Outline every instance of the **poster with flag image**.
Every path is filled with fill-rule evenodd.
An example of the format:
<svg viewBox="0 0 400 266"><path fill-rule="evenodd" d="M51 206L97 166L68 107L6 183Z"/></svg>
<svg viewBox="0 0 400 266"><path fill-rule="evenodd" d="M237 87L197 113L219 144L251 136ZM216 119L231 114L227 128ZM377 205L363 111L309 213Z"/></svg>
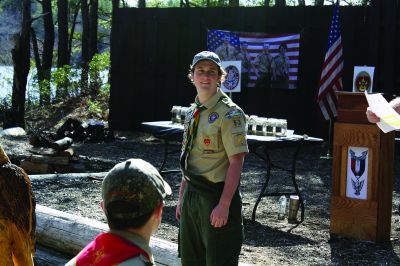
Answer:
<svg viewBox="0 0 400 266"><path fill-rule="evenodd" d="M337 1L335 5L329 31L327 51L326 51L321 73L316 100L323 116L326 120L334 119L337 115L337 100L336 91L343 89L342 80L342 74L344 62L343 57L343 51L341 34L339 16L339 1Z"/></svg>
<svg viewBox="0 0 400 266"><path fill-rule="evenodd" d="M257 87L264 88L274 88L295 89L297 86L297 79L299 60L300 34L292 33L275 34L261 33L242 32L214 29L209 29L207 35L207 49L218 54L222 61L241 61L241 80L242 88L246 87L249 88Z"/></svg>

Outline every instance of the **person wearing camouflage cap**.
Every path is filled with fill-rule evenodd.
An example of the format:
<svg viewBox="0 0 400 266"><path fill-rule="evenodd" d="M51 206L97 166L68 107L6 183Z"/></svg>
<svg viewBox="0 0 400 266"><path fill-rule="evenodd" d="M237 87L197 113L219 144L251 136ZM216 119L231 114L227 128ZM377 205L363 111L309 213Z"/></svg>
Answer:
<svg viewBox="0 0 400 266"><path fill-rule="evenodd" d="M74 258L65 265L69 266L76 265L122 265L143 266L154 265L154 259L149 244L151 235L157 230L160 224L164 205L163 201L166 196L171 194L171 188L163 179L157 170L149 163L140 159L130 159L114 166L107 174L102 183L102 199L101 206L106 216L110 230L108 232L100 234L90 243Z"/></svg>
<svg viewBox="0 0 400 266"><path fill-rule="evenodd" d="M209 51L203 51L194 56L188 75L197 90L197 95L194 103L189 110L185 119L181 158L181 169L183 174L176 211L176 217L180 222L179 250L183 266L238 265L238 260L243 240L242 204L239 186L244 157L249 152L246 137L246 122L244 113L219 87L226 74L221 65L221 61L216 53Z"/></svg>

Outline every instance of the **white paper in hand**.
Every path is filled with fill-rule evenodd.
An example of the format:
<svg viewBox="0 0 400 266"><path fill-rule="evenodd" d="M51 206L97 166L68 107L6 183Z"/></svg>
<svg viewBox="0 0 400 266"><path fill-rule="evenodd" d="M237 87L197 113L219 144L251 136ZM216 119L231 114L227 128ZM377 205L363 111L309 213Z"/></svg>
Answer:
<svg viewBox="0 0 400 266"><path fill-rule="evenodd" d="M392 131L392 130L396 130L400 129L400 116L391 106L382 95L378 93L376 94L369 94L365 91L365 95L367 99L369 106L374 113L376 113L380 120L377 124L380 129L385 133Z"/></svg>

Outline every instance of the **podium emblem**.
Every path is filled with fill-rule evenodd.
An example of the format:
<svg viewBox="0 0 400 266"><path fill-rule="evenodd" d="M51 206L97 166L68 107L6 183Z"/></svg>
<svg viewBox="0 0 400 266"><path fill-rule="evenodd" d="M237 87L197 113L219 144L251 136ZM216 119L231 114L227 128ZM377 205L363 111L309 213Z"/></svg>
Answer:
<svg viewBox="0 0 400 266"><path fill-rule="evenodd" d="M361 199L367 199L367 179L368 173L367 175L368 169L368 148L358 147L349 147L348 154L347 188L346 195L347 197Z"/></svg>

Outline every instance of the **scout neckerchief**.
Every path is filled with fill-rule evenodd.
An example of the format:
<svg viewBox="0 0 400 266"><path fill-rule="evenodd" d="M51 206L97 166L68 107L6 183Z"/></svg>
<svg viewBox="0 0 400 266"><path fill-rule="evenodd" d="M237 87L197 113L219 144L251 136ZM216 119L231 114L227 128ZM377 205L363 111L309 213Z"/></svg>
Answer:
<svg viewBox="0 0 400 266"><path fill-rule="evenodd" d="M193 142L197 133L197 130L200 118L200 112L205 109L207 108L196 101L194 109L193 114L189 123L189 126L187 131L186 140L185 146L181 157L181 167L184 169L188 168L187 167L187 159L190 151L193 145Z"/></svg>
<svg viewBox="0 0 400 266"><path fill-rule="evenodd" d="M195 106L194 109L193 114L190 121L189 122L189 126L187 130L185 146L183 147L183 151L181 157L181 168L185 170L187 169L187 162L191 148L192 150L194 140L197 134L198 127L200 118L200 114L203 110L208 108L206 106L202 105L198 102L195 102ZM223 95L217 100L216 104L224 98L225 98L225 95Z"/></svg>
<svg viewBox="0 0 400 266"><path fill-rule="evenodd" d="M78 266L82 265L82 266L86 265L101 266L116 265L129 259L141 255L145 256L150 262L150 256L144 250L125 239L117 235L110 233L101 233L90 243L81 251L77 258L76 265ZM146 265L154 265L151 263L146 263Z"/></svg>

